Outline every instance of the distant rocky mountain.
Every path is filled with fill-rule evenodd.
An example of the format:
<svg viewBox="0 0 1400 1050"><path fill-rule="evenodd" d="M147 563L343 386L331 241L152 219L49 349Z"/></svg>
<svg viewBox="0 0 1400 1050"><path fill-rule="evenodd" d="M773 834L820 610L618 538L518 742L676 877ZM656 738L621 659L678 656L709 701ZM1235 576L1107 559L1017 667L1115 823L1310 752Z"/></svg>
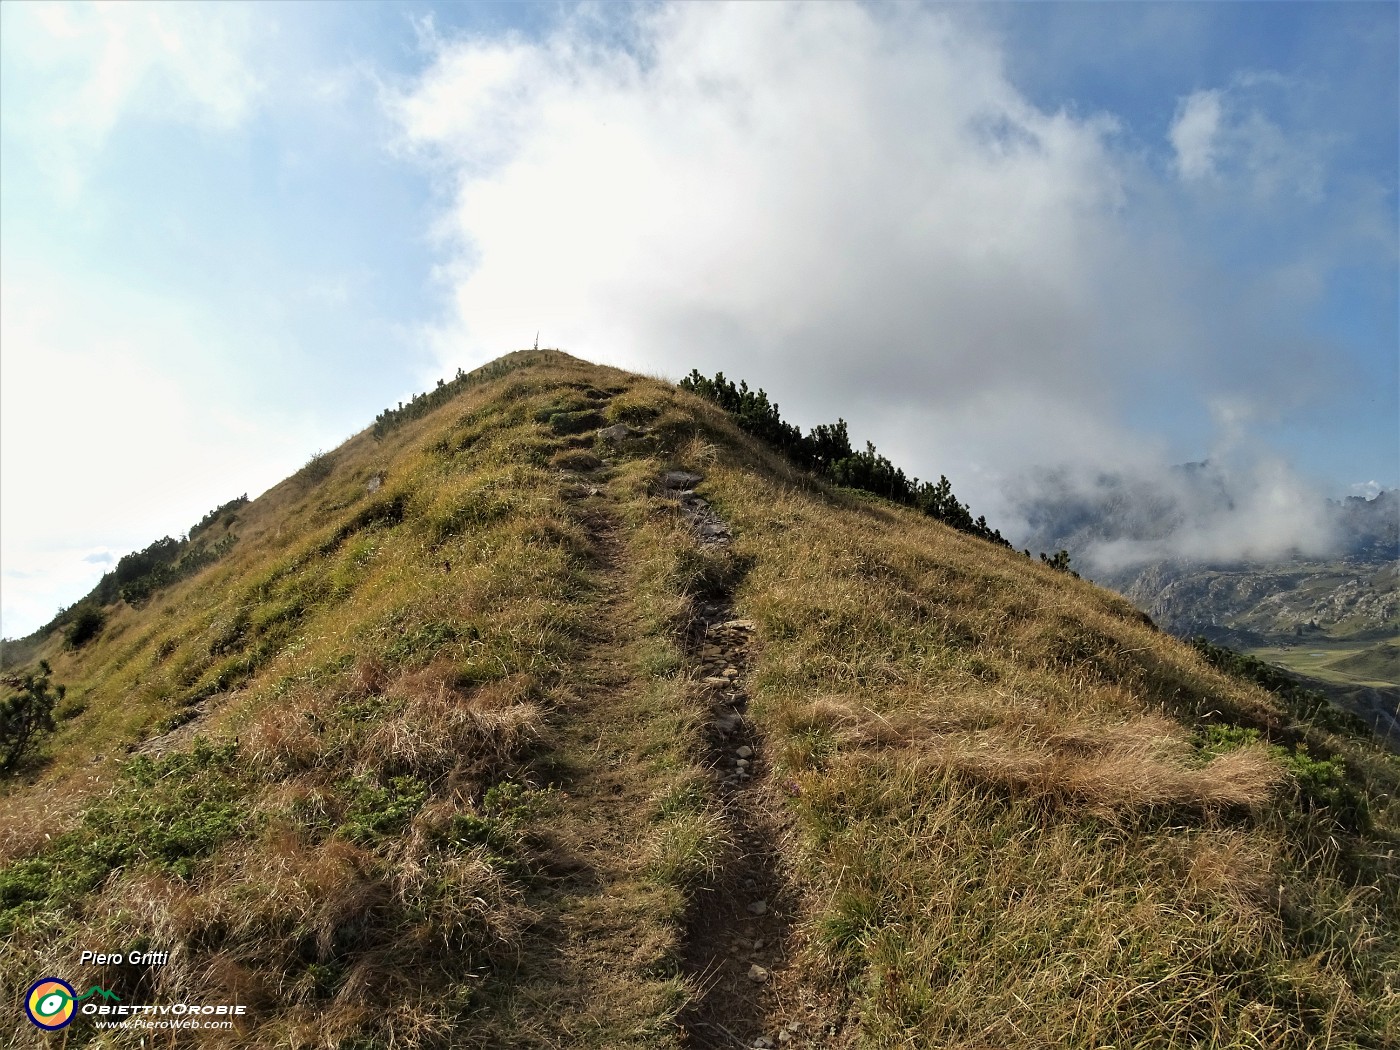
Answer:
<svg viewBox="0 0 1400 1050"><path fill-rule="evenodd" d="M1274 565L1208 566L1164 562L1094 575L1096 581L1127 596L1165 629L1180 636L1201 635L1239 649L1314 640L1365 641L1400 635L1400 572L1395 564L1354 558L1325 562L1298 558Z"/></svg>
<svg viewBox="0 0 1400 1050"><path fill-rule="evenodd" d="M1328 501L1330 507L1335 508L1342 533L1344 555L1361 561L1393 565L1400 560L1400 492L1392 490L1379 492L1374 498L1350 497L1342 501Z"/></svg>
<svg viewBox="0 0 1400 1050"><path fill-rule="evenodd" d="M1261 645L1315 636L1337 640L1387 637L1400 631L1400 591L1397 587L1397 566L1400 562L1400 493L1385 490L1370 499L1354 497L1343 500L1288 500L1293 493L1254 479L1243 481L1207 461L1176 466L1169 477L1143 480L1102 473L1086 483L1049 475L1026 497L1019 509L1028 527L1022 544L1033 550L1068 550L1079 572L1130 597L1163 627L1179 635L1203 634L1228 644Z"/></svg>
<svg viewBox="0 0 1400 1050"><path fill-rule="evenodd" d="M1165 630L1181 637L1201 636L1281 665L1377 726L1394 717L1400 686L1400 495L1386 490L1369 499L1357 497L1281 507L1278 492L1238 491L1224 472L1207 462L1180 465L1167 480L1144 481L1107 475L1073 486L1051 476L1020 509L1031 530L1022 543L1033 550L1068 550L1080 573L1125 595Z"/></svg>

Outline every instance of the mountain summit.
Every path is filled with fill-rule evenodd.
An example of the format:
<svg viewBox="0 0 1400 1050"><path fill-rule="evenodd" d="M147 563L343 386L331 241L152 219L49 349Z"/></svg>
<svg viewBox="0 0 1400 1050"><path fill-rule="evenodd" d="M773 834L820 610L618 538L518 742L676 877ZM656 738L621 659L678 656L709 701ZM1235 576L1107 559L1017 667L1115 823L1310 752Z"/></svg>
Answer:
<svg viewBox="0 0 1400 1050"><path fill-rule="evenodd" d="M0 972L8 989L101 986L127 1005L220 1004L243 1009L159 1034L173 1045L328 1047L1397 1047L1400 1036L1400 764L1346 718L1226 674L1227 659L1164 635L1123 598L930 516L804 472L713 403L675 386L543 350L514 353L397 408L257 499L227 504L42 635L11 648L9 713L40 692L58 730L19 763L0 800ZM70 1045L136 1046L150 1031L107 1029L80 1011L67 1030ZM18 1015L18 1046L52 1038ZM99 949L135 962L81 964Z"/></svg>

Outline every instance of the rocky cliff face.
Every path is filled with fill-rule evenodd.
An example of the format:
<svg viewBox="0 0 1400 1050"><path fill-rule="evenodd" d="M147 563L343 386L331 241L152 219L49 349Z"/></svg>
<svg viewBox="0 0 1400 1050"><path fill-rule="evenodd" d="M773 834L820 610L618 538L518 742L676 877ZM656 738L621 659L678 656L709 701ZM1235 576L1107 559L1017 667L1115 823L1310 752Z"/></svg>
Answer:
<svg viewBox="0 0 1400 1050"><path fill-rule="evenodd" d="M1252 646L1314 638L1366 640L1385 637L1400 631L1400 570L1394 565L1345 558L1335 562L1296 562L1279 566L1247 566L1220 568L1163 563L1101 576L1098 581L1128 596L1163 628L1180 636L1200 634L1228 644Z"/></svg>

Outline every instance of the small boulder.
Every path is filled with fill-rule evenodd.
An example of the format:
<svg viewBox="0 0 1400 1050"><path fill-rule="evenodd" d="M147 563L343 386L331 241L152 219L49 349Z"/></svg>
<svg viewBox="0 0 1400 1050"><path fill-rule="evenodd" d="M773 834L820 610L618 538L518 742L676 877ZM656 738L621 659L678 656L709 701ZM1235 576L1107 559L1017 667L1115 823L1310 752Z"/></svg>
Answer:
<svg viewBox="0 0 1400 1050"><path fill-rule="evenodd" d="M687 490L692 489L703 480L703 475L687 471L667 471L662 476L661 480L664 488L674 490Z"/></svg>
<svg viewBox="0 0 1400 1050"><path fill-rule="evenodd" d="M597 436L605 442L613 445L619 445L629 439L641 436L642 432L624 424L620 423L599 430Z"/></svg>

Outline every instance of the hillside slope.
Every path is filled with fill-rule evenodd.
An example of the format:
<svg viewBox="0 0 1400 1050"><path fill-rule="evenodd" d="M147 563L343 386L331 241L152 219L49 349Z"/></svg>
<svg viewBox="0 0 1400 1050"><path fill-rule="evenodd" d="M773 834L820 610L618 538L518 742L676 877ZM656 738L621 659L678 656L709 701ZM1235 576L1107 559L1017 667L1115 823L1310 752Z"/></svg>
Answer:
<svg viewBox="0 0 1400 1050"><path fill-rule="evenodd" d="M73 650L56 631L33 648L68 689L46 757L6 783L0 802L0 979L18 1019L13 1045L53 1045L21 1012L28 988L46 975L115 993L122 1004L240 1004L229 1029L162 1031L157 1045L340 1047L597 1047L1395 1047L1400 1045L1400 764L1363 736L1308 723L1155 628L1123 598L904 508L817 482L741 432L719 408L670 385L544 351L511 355L394 413L239 511L222 556L132 605L116 602L95 637ZM142 1046L151 1029L102 1029L80 1006L63 1045ZM169 953L163 964L83 962L83 951Z"/></svg>

